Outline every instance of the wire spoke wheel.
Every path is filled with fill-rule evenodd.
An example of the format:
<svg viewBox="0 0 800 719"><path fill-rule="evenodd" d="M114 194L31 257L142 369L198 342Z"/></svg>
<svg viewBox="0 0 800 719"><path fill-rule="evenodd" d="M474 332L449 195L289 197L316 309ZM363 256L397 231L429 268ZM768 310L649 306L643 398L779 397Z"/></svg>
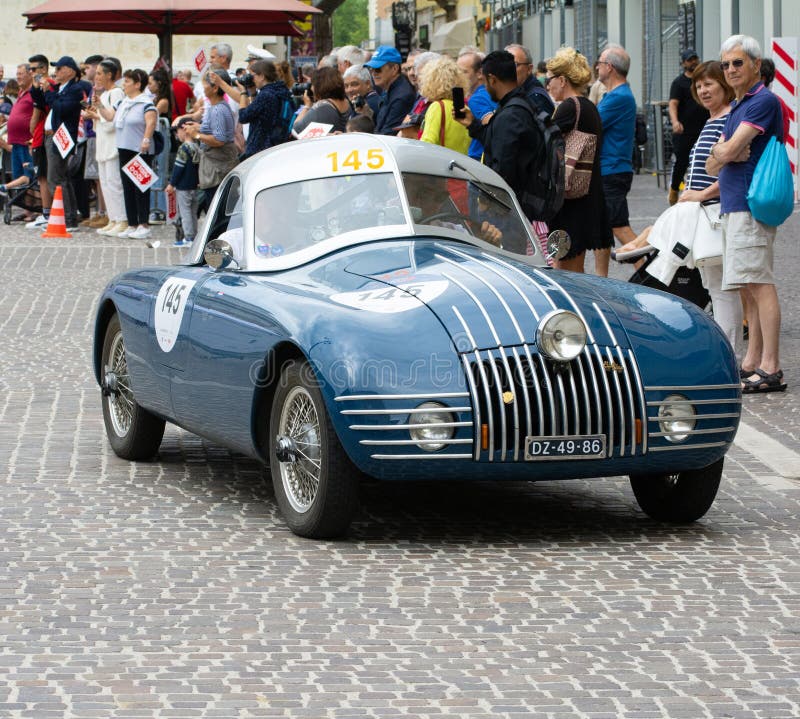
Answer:
<svg viewBox="0 0 800 719"><path fill-rule="evenodd" d="M312 505L319 489L321 465L320 459L319 418L308 391L302 387L296 387L291 390L284 403L279 424L278 433L292 440L297 448L295 461L280 463L281 478L290 503L297 512L306 512Z"/></svg>
<svg viewBox="0 0 800 719"><path fill-rule="evenodd" d="M284 368L273 401L270 413L269 440L270 467L276 498L288 525L297 535L313 538L326 538L340 535L346 531L357 505L357 471L345 453L330 419L325 403L313 377L313 372L306 362L292 361Z"/></svg>
<svg viewBox="0 0 800 719"><path fill-rule="evenodd" d="M116 378L118 393L108 393L105 399L113 428L118 436L123 437L127 435L131 425L134 407L134 402L131 390L122 332L120 330L113 338L109 359L110 363L104 367L106 373L112 372Z"/></svg>
<svg viewBox="0 0 800 719"><path fill-rule="evenodd" d="M127 359L124 338L118 315L113 315L108 324L103 344L101 365L103 375L100 379L103 388L102 407L107 436L114 452L123 459L134 460L148 459L155 455L160 445L165 427L165 421L149 412L139 405L135 397Z"/></svg>

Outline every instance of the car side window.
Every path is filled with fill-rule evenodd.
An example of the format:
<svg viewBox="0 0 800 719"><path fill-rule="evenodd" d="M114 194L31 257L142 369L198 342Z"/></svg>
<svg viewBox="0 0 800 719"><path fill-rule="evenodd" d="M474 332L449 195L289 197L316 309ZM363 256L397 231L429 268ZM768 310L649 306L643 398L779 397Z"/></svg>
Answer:
<svg viewBox="0 0 800 719"><path fill-rule="evenodd" d="M208 239L216 239L228 230L242 227L241 183L238 176L229 177L227 184L220 190L221 194L219 203L212 219Z"/></svg>

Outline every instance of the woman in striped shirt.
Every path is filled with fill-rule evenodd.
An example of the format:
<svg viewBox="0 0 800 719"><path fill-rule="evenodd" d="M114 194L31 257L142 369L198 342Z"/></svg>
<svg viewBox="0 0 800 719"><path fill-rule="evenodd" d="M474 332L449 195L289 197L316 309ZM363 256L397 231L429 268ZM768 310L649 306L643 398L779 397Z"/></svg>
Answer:
<svg viewBox="0 0 800 719"><path fill-rule="evenodd" d="M690 153L688 176L685 189L679 197L679 202L699 202L705 205L719 203L720 192L717 178L706 174L705 164L713 145L718 142L730 110L730 103L734 96L733 91L726 81L719 62L709 61L699 65L693 73L691 91L695 100L706 108L710 115ZM703 284L709 292L712 300L714 318L731 342L738 357L742 346L742 308L738 291L725 291L721 290L722 266L706 264L700 271ZM651 227L645 229L636 239L620 248L615 256L618 261L624 261L625 252L648 246Z"/></svg>

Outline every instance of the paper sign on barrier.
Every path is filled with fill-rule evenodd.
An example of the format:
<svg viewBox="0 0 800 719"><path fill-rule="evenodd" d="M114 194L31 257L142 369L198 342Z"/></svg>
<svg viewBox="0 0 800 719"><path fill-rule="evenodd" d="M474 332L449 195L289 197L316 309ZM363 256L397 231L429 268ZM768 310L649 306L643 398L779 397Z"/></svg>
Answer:
<svg viewBox="0 0 800 719"><path fill-rule="evenodd" d="M208 57L203 46L194 54L193 63L195 68L202 78L208 65Z"/></svg>
<svg viewBox="0 0 800 719"><path fill-rule="evenodd" d="M53 135L53 140L62 158L66 158L67 154L75 147L75 142L71 136L64 123L62 123Z"/></svg>
<svg viewBox="0 0 800 719"><path fill-rule="evenodd" d="M166 193L167 211L167 220L169 224L174 224L178 214L177 205L177 197L175 192L170 193Z"/></svg>
<svg viewBox="0 0 800 719"><path fill-rule="evenodd" d="M159 178L149 165L138 154L121 168L134 183L140 191L144 192L154 184Z"/></svg>

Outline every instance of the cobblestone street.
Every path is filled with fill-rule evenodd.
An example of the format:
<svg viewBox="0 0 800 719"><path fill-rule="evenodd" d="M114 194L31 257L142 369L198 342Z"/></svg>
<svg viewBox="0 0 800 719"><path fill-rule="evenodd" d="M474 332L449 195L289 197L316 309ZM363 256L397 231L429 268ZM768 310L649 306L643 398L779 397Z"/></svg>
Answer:
<svg viewBox="0 0 800 719"><path fill-rule="evenodd" d="M177 261L169 228L156 228L162 247L148 250L141 241L104 238L85 230L69 240L41 239L36 231L0 224L0 250L3 260L0 378L0 717L45 719L200 717L495 719L499 717L609 719L685 718L796 719L800 714L800 442L800 288L800 215L795 214L779 232L775 266L784 310L781 352L789 391L745 398L742 437L728 454L720 495L704 520L679 528L650 521L639 510L626 478L522 484L365 484L360 515L344 541L316 542L298 538L285 527L259 465L169 425L157 462L131 463L116 458L106 439L91 356L95 301L110 277L128 267ZM637 176L630 198L633 228L639 231L667 206L653 176ZM615 266L613 275L626 279L631 268Z"/></svg>

